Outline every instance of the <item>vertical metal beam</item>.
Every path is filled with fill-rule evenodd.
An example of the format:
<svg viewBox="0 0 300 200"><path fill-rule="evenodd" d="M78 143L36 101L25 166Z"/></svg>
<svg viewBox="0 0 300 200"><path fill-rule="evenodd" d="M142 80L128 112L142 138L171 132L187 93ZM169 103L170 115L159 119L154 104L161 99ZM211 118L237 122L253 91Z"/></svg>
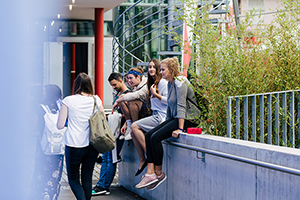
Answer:
<svg viewBox="0 0 300 200"><path fill-rule="evenodd" d="M239 139L240 139L240 102L239 97L236 97L236 138Z"/></svg>
<svg viewBox="0 0 300 200"><path fill-rule="evenodd" d="M125 20L125 15L123 15L123 38L121 44L122 48L125 48L126 44L125 43L125 30L126 32L125 25L126 21ZM122 55L123 53L122 58L122 74L125 74L125 50L123 50ZM124 77L123 78L124 80Z"/></svg>
<svg viewBox="0 0 300 200"><path fill-rule="evenodd" d="M252 99L252 138L255 143L256 141L256 96L253 96Z"/></svg>
<svg viewBox="0 0 300 200"><path fill-rule="evenodd" d="M158 36L159 34L158 41L158 52L162 51L161 50L161 1L160 1L158 9L158 20L159 18L158 25ZM161 60L161 56L159 53L159 60Z"/></svg>
<svg viewBox="0 0 300 200"><path fill-rule="evenodd" d="M287 109L286 102L287 104L286 99L286 93L283 93L282 96L282 107L283 111L282 122L282 140L284 144L282 145L287 146Z"/></svg>
<svg viewBox="0 0 300 200"><path fill-rule="evenodd" d="M272 98L271 94L268 94L267 97L267 121L268 137L268 144L272 144Z"/></svg>
<svg viewBox="0 0 300 200"><path fill-rule="evenodd" d="M245 97L244 102L244 140L248 140L248 97Z"/></svg>
<svg viewBox="0 0 300 200"><path fill-rule="evenodd" d="M290 125L290 141L292 146L290 147L295 148L295 127L294 110L295 110L294 105L295 105L294 98L294 92L291 92L289 95L289 109Z"/></svg>
<svg viewBox="0 0 300 200"><path fill-rule="evenodd" d="M275 133L275 145L279 145L279 93L276 93L275 96L275 131L274 129Z"/></svg>
<svg viewBox="0 0 300 200"><path fill-rule="evenodd" d="M71 46L71 94L74 94L74 83L76 76L76 65L75 67L76 63L75 64L76 60L76 47L75 43L72 43Z"/></svg>
<svg viewBox="0 0 300 200"><path fill-rule="evenodd" d="M297 106L298 112L297 111L298 116L298 140L300 140L300 92L298 92L298 96L297 94L298 100ZM300 146L297 147L300 148Z"/></svg>
<svg viewBox="0 0 300 200"><path fill-rule="evenodd" d="M264 143L264 95L260 95L259 97L260 101L260 142L263 143Z"/></svg>
<svg viewBox="0 0 300 200"><path fill-rule="evenodd" d="M227 99L227 137L230 138L231 138L231 99L229 96Z"/></svg>
<svg viewBox="0 0 300 200"><path fill-rule="evenodd" d="M235 20L236 25L237 27L240 23L239 16L239 9L238 0L233 0L233 5Z"/></svg>

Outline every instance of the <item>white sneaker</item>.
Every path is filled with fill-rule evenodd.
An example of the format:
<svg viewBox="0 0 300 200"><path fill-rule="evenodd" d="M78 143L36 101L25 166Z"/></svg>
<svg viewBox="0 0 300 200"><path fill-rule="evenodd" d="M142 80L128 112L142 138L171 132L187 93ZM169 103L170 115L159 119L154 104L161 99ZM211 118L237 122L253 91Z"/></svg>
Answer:
<svg viewBox="0 0 300 200"><path fill-rule="evenodd" d="M130 131L131 133L131 127L127 127L125 134L125 140L131 140L132 139L131 135Z"/></svg>
<svg viewBox="0 0 300 200"><path fill-rule="evenodd" d="M122 135L119 137L119 140L123 140L125 137L126 136Z"/></svg>

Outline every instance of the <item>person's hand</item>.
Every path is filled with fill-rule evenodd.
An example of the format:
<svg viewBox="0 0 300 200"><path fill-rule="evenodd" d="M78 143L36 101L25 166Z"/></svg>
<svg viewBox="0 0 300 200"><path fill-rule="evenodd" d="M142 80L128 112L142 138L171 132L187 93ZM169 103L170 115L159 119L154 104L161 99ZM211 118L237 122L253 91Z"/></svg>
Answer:
<svg viewBox="0 0 300 200"><path fill-rule="evenodd" d="M127 128L127 126L126 122L125 122L121 129L119 130L121 130L121 134L124 135L125 135L125 132Z"/></svg>
<svg viewBox="0 0 300 200"><path fill-rule="evenodd" d="M150 87L150 91L154 98L155 96L156 98L156 85L154 84Z"/></svg>
<svg viewBox="0 0 300 200"><path fill-rule="evenodd" d="M116 107L117 109L119 105L120 104L116 101L113 106L112 109L112 115L113 113Z"/></svg>
<svg viewBox="0 0 300 200"><path fill-rule="evenodd" d="M180 133L182 133L182 131L180 130L176 130L172 132L172 137L177 138L178 138Z"/></svg>

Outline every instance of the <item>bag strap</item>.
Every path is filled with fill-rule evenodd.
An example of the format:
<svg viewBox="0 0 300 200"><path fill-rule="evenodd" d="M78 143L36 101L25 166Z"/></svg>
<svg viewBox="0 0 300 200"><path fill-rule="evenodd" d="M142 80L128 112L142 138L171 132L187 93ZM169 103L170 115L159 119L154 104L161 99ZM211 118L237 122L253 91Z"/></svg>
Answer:
<svg viewBox="0 0 300 200"><path fill-rule="evenodd" d="M42 108L43 108L46 113L51 113L50 109L49 109L48 105L46 105L40 104Z"/></svg>
<svg viewBox="0 0 300 200"><path fill-rule="evenodd" d="M201 109L198 104L197 104L194 102L188 97L187 96L187 100L191 102L200 112L201 110ZM196 97L195 96L195 98L196 98Z"/></svg>
<svg viewBox="0 0 300 200"><path fill-rule="evenodd" d="M95 96L93 94L94 103L93 110L93 114L95 111L95 107L97 106L98 111L99 109L99 108L97 104Z"/></svg>

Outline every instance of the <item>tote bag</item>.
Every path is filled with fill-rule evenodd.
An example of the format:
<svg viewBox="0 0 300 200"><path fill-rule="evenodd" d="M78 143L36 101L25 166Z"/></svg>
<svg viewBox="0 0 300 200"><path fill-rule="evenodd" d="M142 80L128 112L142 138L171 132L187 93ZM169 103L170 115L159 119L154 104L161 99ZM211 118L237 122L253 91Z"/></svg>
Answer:
<svg viewBox="0 0 300 200"><path fill-rule="evenodd" d="M113 150L115 147L115 139L107 121L104 113L100 111L98 105L97 105L95 97L93 95L94 101L93 115L89 118L90 132L90 144L100 153L104 153ZM97 106L98 109L95 113L95 108Z"/></svg>

